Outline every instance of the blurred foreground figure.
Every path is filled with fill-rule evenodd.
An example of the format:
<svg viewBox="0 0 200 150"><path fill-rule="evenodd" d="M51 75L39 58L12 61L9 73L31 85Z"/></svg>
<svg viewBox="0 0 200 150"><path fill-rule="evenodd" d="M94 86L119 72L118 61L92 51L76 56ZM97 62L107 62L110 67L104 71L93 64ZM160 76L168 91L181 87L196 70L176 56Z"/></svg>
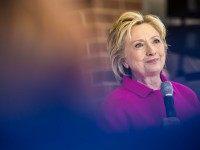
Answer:
<svg viewBox="0 0 200 150"><path fill-rule="evenodd" d="M42 0L43 1L37 0L30 1L22 0L15 0L13 1L9 0L7 1L1 1L1 18L0 22L1 28L1 38L0 36L1 44L1 79L3 82L1 90L7 96L3 96L1 102L5 102L5 104L0 106L7 111L26 111L27 106L31 108L33 104L42 103L48 103L50 98L54 99L53 96L57 97L59 94L59 101L67 104L72 103L76 104L78 100L75 102L70 101L70 97L77 96L77 91L82 91L82 81L80 73L80 64L82 60L82 54L81 47L83 47L83 42L82 38L87 34L79 24L81 19L74 16L78 13L77 9L82 5L72 1L58 0L54 1ZM47 97L48 100L41 98L42 96ZM9 98L11 105L7 103Z"/></svg>
<svg viewBox="0 0 200 150"><path fill-rule="evenodd" d="M166 29L164 25L158 17L153 15L143 15L138 12L126 12L119 17L119 19L115 22L110 30L108 40L108 49L112 64L113 71L117 79L121 81L121 85L112 92L102 104L102 119L101 124L109 131L117 131L119 132L131 129L142 129L166 126L177 125L195 116L200 114L200 104L196 94L189 88L179 83L171 81L166 77L163 71L166 59L167 52L166 33Z"/></svg>
<svg viewBox="0 0 200 150"><path fill-rule="evenodd" d="M63 149L67 149L71 146L72 148L78 146L73 142L78 140L78 133L82 134L79 124L83 127L86 122L83 116L78 115L80 107L80 101L85 100L84 89L80 72L82 57L82 49L84 42L84 37L88 35L80 24L80 18L76 17L79 9L82 5L72 0L0 0L0 73L1 71L0 80L1 82L0 87L0 149L4 150L9 149Z"/></svg>

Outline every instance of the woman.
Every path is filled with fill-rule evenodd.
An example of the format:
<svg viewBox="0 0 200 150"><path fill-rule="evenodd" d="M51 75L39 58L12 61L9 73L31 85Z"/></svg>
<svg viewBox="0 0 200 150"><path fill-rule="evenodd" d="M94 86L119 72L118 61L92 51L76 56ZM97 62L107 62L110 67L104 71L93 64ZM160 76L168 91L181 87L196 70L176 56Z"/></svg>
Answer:
<svg viewBox="0 0 200 150"><path fill-rule="evenodd" d="M167 117L163 97L161 91L160 92L162 82L168 81L166 74L162 71L165 65L167 46L165 38L166 36L166 29L164 25L158 17L153 15L143 15L138 12L126 12L120 16L118 20L115 22L110 30L108 40L108 48L112 64L113 71L117 78L121 81L121 85L112 92L103 103L102 108L102 113L104 121L103 126L110 130L121 131L126 130L131 128L138 129L149 127L163 126L163 119ZM174 105L176 112L176 117L181 121L187 120L200 112L200 105L196 94L189 88L181 84L171 81L173 89Z"/></svg>

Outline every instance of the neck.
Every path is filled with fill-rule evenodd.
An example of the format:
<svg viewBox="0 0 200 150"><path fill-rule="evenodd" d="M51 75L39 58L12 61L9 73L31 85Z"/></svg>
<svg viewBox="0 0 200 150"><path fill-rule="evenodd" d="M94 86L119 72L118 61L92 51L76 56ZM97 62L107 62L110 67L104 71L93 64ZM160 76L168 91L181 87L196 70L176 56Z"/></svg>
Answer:
<svg viewBox="0 0 200 150"><path fill-rule="evenodd" d="M153 76L142 77L140 76L136 76L132 77L134 78L139 82L143 84L152 89L156 90L160 89L161 83L162 82L160 78L160 74Z"/></svg>

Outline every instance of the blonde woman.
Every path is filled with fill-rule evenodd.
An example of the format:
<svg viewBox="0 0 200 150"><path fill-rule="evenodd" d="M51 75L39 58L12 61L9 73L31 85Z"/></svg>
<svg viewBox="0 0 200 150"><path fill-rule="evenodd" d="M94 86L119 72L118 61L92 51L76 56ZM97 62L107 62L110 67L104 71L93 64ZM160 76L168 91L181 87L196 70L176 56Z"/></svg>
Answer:
<svg viewBox="0 0 200 150"><path fill-rule="evenodd" d="M182 121L186 120L195 115L199 114L200 110L200 106L199 101L195 93L189 88L179 83L168 80L163 71L165 65L167 49L166 36L166 29L163 23L157 16L151 15L144 15L138 12L126 12L120 16L118 20L114 23L110 30L108 40L108 49L112 65L113 71L117 79L121 81L121 85L113 91L109 95L102 105L103 126L114 131L121 131L133 128L137 129L142 128L161 126L163 125L163 119L167 117L166 110L163 98L163 94L161 92L161 83L168 81L172 86L172 91L174 112L175 116L178 120Z"/></svg>

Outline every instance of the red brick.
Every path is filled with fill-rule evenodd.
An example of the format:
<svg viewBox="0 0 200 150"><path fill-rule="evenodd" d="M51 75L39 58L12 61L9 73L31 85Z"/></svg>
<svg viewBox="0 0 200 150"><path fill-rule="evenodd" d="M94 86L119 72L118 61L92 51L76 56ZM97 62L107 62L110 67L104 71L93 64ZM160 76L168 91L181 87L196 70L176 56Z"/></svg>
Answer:
<svg viewBox="0 0 200 150"><path fill-rule="evenodd" d="M103 22L110 23L114 22L117 18L119 16L117 16L113 14L96 14L95 17L98 22Z"/></svg>
<svg viewBox="0 0 200 150"><path fill-rule="evenodd" d="M119 9L120 7L120 1L118 0L101 0L101 4L100 2L93 3L95 4L92 6L96 7L109 8L115 9Z"/></svg>
<svg viewBox="0 0 200 150"><path fill-rule="evenodd" d="M128 1L130 2L126 1L125 0L124 5L126 10L141 10L142 8L142 2L132 2Z"/></svg>
<svg viewBox="0 0 200 150"><path fill-rule="evenodd" d="M96 18L94 13L92 9L85 11L82 12L82 14L84 18L85 24L87 24L94 23Z"/></svg>
<svg viewBox="0 0 200 150"><path fill-rule="evenodd" d="M84 65L84 72L100 71L101 70L111 70L111 66L109 58L93 57L95 58L92 58L85 60Z"/></svg>

